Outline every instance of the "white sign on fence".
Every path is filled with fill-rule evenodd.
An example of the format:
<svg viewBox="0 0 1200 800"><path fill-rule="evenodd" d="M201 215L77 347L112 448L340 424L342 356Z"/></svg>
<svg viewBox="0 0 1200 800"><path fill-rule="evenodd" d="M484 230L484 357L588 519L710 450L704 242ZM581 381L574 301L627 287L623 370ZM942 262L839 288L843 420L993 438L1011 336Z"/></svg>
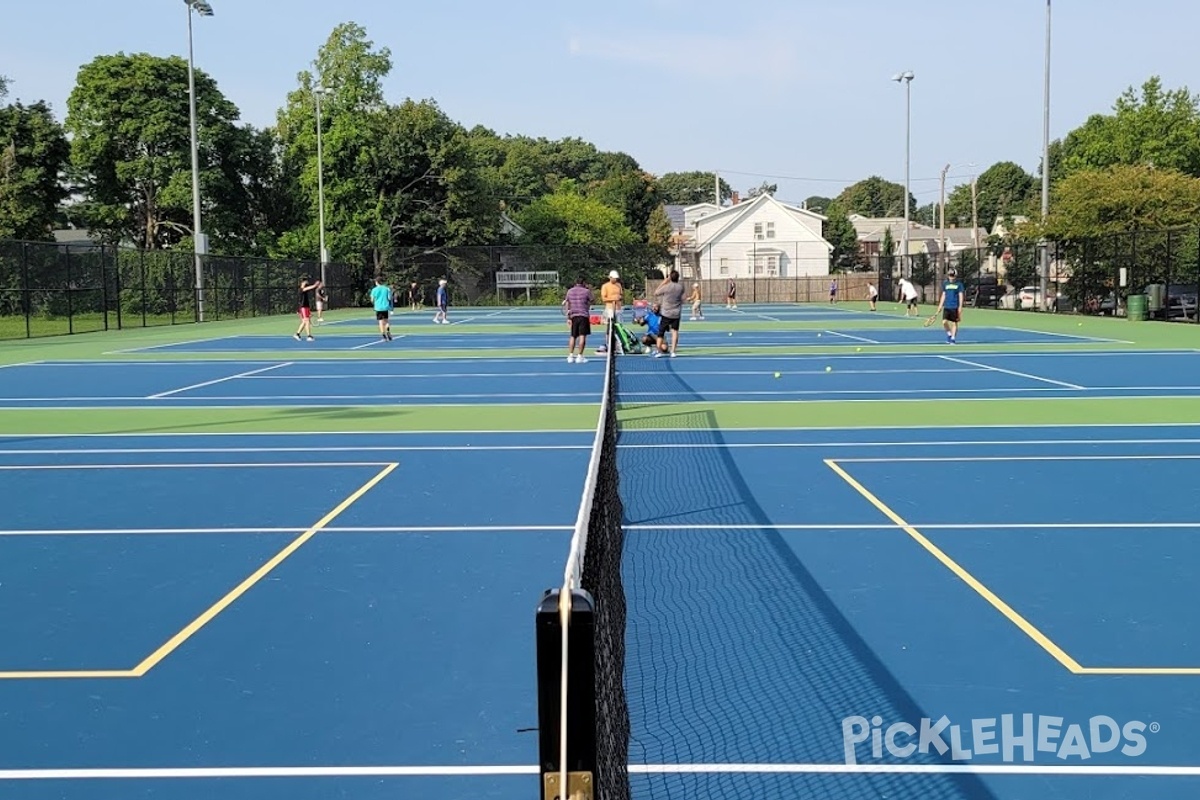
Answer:
<svg viewBox="0 0 1200 800"><path fill-rule="evenodd" d="M555 271L501 271L496 273L496 283L497 289L524 289L559 285L559 273Z"/></svg>

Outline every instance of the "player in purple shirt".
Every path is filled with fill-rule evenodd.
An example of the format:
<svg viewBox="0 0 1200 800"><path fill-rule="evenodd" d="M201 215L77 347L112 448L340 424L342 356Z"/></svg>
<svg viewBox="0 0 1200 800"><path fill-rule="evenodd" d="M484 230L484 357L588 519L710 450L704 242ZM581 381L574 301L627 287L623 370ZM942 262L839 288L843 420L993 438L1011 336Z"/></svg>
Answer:
<svg viewBox="0 0 1200 800"><path fill-rule="evenodd" d="M578 277L572 288L567 291L563 304L564 314L569 319L570 330L568 363L587 363L584 354L587 337L591 332L590 325L590 312L595 299L582 277ZM575 347L578 342L579 354L575 356Z"/></svg>

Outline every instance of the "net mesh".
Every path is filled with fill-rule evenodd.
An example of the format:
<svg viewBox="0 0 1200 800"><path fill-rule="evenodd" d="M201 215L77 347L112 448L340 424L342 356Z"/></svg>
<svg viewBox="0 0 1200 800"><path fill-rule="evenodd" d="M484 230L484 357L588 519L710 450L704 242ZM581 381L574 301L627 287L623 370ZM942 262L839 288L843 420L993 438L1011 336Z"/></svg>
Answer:
<svg viewBox="0 0 1200 800"><path fill-rule="evenodd" d="M596 703L597 770L595 787L597 800L629 800L630 788L627 772L630 732L630 722L624 683L625 671L626 599L621 570L624 547L624 511L620 493L617 459L616 356L620 346L611 323L606 334L606 375L602 406L602 418L598 430L598 457L584 544L579 585L591 595L595 603Z"/></svg>

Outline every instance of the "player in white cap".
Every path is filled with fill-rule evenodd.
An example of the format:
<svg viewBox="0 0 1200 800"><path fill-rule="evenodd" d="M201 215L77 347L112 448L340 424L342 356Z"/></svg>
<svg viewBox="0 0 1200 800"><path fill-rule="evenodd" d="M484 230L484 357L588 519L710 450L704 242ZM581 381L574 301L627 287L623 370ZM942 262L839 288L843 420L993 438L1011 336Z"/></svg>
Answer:
<svg viewBox="0 0 1200 800"><path fill-rule="evenodd" d="M703 320L701 290L699 282L694 282L690 296L691 308L691 312L690 321Z"/></svg>

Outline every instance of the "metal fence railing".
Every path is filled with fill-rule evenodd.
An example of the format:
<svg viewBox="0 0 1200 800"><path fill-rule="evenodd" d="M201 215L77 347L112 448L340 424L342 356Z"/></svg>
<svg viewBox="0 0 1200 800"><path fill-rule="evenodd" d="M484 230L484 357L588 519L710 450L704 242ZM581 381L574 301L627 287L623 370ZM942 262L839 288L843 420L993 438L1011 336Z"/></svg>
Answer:
<svg viewBox="0 0 1200 800"><path fill-rule="evenodd" d="M1131 297L1139 297L1149 319L1198 323L1197 298L1200 294L1200 227L1178 229L1130 232L1086 239L1046 242L996 241L980 247L944 253L870 258L867 269L879 279L881 300L896 300L896 280L906 275L923 292L925 300L935 302L948 268L953 266L966 285L969 302L975 305L1014 310L1043 310L1070 313L1125 315ZM1046 264L1046 293L1041 295L1043 250Z"/></svg>
<svg viewBox="0 0 1200 800"><path fill-rule="evenodd" d="M143 251L97 245L61 245L53 243L0 240L0 339L26 338L119 329L193 323L211 321L294 312L298 286L302 277L320 277L320 263L203 256L204 288L197 292L194 255L185 252ZM326 276L331 305L356 303L364 290L362 277L344 264L327 264Z"/></svg>

